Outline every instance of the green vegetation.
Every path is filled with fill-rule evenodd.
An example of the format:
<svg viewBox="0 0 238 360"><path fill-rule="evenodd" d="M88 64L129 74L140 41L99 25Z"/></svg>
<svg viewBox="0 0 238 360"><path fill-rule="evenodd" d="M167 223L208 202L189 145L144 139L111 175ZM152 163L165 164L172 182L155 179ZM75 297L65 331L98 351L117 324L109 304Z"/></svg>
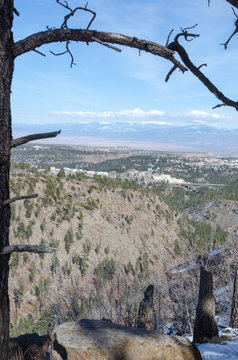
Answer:
<svg viewBox="0 0 238 360"><path fill-rule="evenodd" d="M14 270L18 267L20 259L19 253L18 252L14 252L11 257L10 267Z"/></svg>
<svg viewBox="0 0 238 360"><path fill-rule="evenodd" d="M193 220L188 220L188 229L183 228L181 232L181 236L188 240L191 247L197 255L211 251L221 246L225 243L228 233L219 227L219 226L215 229L212 228L210 224Z"/></svg>
<svg viewBox="0 0 238 360"><path fill-rule="evenodd" d="M178 239L176 239L174 243L174 253L178 256L182 254L182 250L179 243Z"/></svg>
<svg viewBox="0 0 238 360"><path fill-rule="evenodd" d="M19 287L14 289L13 291L14 301L16 309L19 308L20 308L22 301L23 303L24 289L24 285L22 280L20 280L19 283Z"/></svg>
<svg viewBox="0 0 238 360"><path fill-rule="evenodd" d="M73 263L78 265L82 276L84 276L86 275L89 264L88 263L88 254L85 250L81 252L81 255L79 255L75 253L72 258L72 261Z"/></svg>
<svg viewBox="0 0 238 360"><path fill-rule="evenodd" d="M181 188L175 187L172 189L171 193L164 198L168 205L175 209L184 210L190 208L197 207L211 200L233 200L238 201L238 179L232 183L222 188L214 190L204 187L199 189L199 192L195 192L186 190Z"/></svg>
<svg viewBox="0 0 238 360"><path fill-rule="evenodd" d="M58 173L57 175L57 179L61 180L61 179L65 178L66 175L64 170L65 169L61 168Z"/></svg>
<svg viewBox="0 0 238 360"><path fill-rule="evenodd" d="M105 247L104 251L106 255L107 254L108 255L110 251L110 247L109 244Z"/></svg>
<svg viewBox="0 0 238 360"><path fill-rule="evenodd" d="M95 174L93 177L94 181L105 189L112 190L116 190L114 189L120 188L125 190L129 189L133 190L137 190L141 187L140 186L136 181L132 180L125 179L125 180L118 178L120 177L112 178L104 176L98 175Z"/></svg>
<svg viewBox="0 0 238 360"><path fill-rule="evenodd" d="M64 265L62 269L64 274L68 276L70 276L70 275L72 271L72 265L68 263L68 261L66 260Z"/></svg>
<svg viewBox="0 0 238 360"><path fill-rule="evenodd" d="M35 262L32 262L30 267L29 270L30 274L29 275L29 280L33 283L35 279L36 271L36 267Z"/></svg>
<svg viewBox="0 0 238 360"><path fill-rule="evenodd" d="M142 276L143 277L148 277L149 273L149 256L147 252L144 252L143 255L139 256L136 261L135 270L135 272Z"/></svg>
<svg viewBox="0 0 238 360"><path fill-rule="evenodd" d="M97 243L96 247L95 248L95 253L98 254L99 254L101 246L101 243Z"/></svg>
<svg viewBox="0 0 238 360"><path fill-rule="evenodd" d="M52 331L56 323L55 318L54 310L50 310L44 310L40 315L40 316L36 323L32 314L27 314L27 316L23 318L20 319L18 324L14 324L10 331L10 336L12 337L16 337L25 333L32 333L36 332L41 335L46 334L50 334ZM17 318L14 320L17 321Z"/></svg>
<svg viewBox="0 0 238 360"><path fill-rule="evenodd" d="M128 274L131 272L134 273L133 265L132 264L130 260L127 265L128 266L125 266L124 270L125 268L125 273Z"/></svg>
<svg viewBox="0 0 238 360"><path fill-rule="evenodd" d="M163 264L160 251L152 253L148 250L160 242L159 247L167 246L172 256L191 255L196 256L223 246L227 243L228 234L220 227L215 228L214 224L202 223L184 218L179 211L199 207L208 201L220 199L238 200L238 181L231 182L226 187L216 190L201 188L195 192L176 187L172 188L166 184L159 185L152 183L146 185L133 180L124 180L117 177L113 178L96 175L92 178L87 178L83 173L66 176L62 168L56 177L49 175L48 168L45 173L34 173L32 169L21 164L12 176L11 189L14 194L24 194L35 189L40 194L38 199L11 204L12 216L12 233L16 239L15 243L38 243L63 250L50 255L40 255L41 259L35 255L24 253L22 260L18 253L11 254L10 266L14 271L13 275L17 279L20 265L27 269L24 281L18 281L13 293L13 297L16 311L22 305L22 310L15 313L11 334L15 336L23 332L37 331L47 333L54 326L56 313L58 321L77 319L92 310L106 308L114 301L118 280L121 289L125 290L119 304L131 306L131 298L134 294L134 287L140 290L143 297L143 288L150 278L150 270L155 262ZM123 171L131 166L136 169L147 169L149 164L153 165L150 172L153 176L154 167L161 167L161 172L170 167L175 176L176 172L173 168L171 160L165 157L156 160L145 156L142 164L136 165L141 160L136 156L118 163L118 170ZM132 246L138 250L137 259L125 257L125 262L121 261L120 247L115 250L115 244L110 243L110 234L105 238L107 229L117 230L121 235L130 237ZM65 291L72 290L72 300L70 291L67 306L65 306L63 296L53 308L46 309L50 301L51 291L53 280L55 284L54 290L59 295ZM192 173L191 169L184 163L185 172L183 176L191 179L200 176L211 180L215 172L197 170ZM74 294L70 280L78 291L78 284L93 280L95 288L90 293ZM25 311L22 302L27 306L32 306L32 299L25 303L29 290L36 304L31 316L20 318ZM141 243L137 241L137 232L140 216L149 221L151 226L142 230ZM171 226L180 233L176 240L165 232L161 235L161 231ZM112 291L112 297L107 299L107 290ZM94 279L89 279L94 265ZM97 216L101 214L103 223L99 223ZM123 206L117 211L116 201ZM169 264L164 264L164 270L169 269ZM127 284L132 280L131 290ZM131 237L133 228L136 236ZM94 229L96 233L95 239L93 235ZM163 201L167 201L168 207ZM91 225L92 229L86 229Z"/></svg>
<svg viewBox="0 0 238 360"><path fill-rule="evenodd" d="M103 281L112 280L114 276L116 273L116 266L114 260L107 257L103 259L103 261L98 264L95 270L96 280L100 282L101 281Z"/></svg>
<svg viewBox="0 0 238 360"><path fill-rule="evenodd" d="M68 229L64 238L65 245L65 249L67 253L67 255L70 251L71 246L73 242L73 233L72 229Z"/></svg>

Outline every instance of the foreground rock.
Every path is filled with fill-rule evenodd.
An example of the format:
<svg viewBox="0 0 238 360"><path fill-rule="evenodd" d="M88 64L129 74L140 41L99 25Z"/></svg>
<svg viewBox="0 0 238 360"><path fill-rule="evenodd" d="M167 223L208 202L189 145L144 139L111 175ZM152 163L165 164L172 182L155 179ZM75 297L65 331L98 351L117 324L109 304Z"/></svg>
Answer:
<svg viewBox="0 0 238 360"><path fill-rule="evenodd" d="M54 348L53 355L57 353L61 355L60 359L67 360L202 360L200 353L196 347L186 339L178 336L172 336L155 333L142 329L131 328L115 324L105 320L91 320L83 319L77 323L73 322L65 323L57 327L55 334Z"/></svg>
<svg viewBox="0 0 238 360"><path fill-rule="evenodd" d="M30 360L34 359L41 360L45 360L48 348L51 342L50 336L46 335L40 336L36 333L32 334L25 334L15 338L11 339L9 346L10 354L10 359L14 359L19 360L23 359L23 355L25 360Z"/></svg>

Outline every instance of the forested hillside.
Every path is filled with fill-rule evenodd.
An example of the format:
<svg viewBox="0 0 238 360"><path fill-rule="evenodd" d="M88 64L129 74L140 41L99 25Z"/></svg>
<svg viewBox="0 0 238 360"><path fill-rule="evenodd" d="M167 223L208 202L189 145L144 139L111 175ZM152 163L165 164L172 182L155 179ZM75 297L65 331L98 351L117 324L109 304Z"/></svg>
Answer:
<svg viewBox="0 0 238 360"><path fill-rule="evenodd" d="M36 169L14 163L12 167L11 186L12 196L27 194L38 193L38 198L11 204L12 215L11 228L11 244L27 243L48 246L57 250L50 254L39 255L13 253L10 264L11 269L10 286L12 336L25 332L34 331L45 334L56 324L67 320L88 317L100 318L105 317L120 322L127 322L138 309L138 304L146 287L151 282L162 289L167 281L167 276L171 269L199 255L230 243L231 237L219 227L213 228L207 224L188 219L176 209L166 204L166 199L157 186L146 187L133 181L107 178L96 175L92 178L87 178L82 174L65 176L63 169L55 177L47 175L47 170L40 174Z"/></svg>

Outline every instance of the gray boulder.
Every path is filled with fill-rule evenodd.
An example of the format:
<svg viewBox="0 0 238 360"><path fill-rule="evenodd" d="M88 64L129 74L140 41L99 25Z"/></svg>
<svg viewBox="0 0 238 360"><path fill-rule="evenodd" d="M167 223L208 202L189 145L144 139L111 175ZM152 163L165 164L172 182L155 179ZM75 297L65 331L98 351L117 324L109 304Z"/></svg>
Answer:
<svg viewBox="0 0 238 360"><path fill-rule="evenodd" d="M123 326L104 320L92 320L84 319L78 322L70 322L62 324L55 329L53 348L53 356L58 356L58 359L67 360L202 360L199 350L187 339L177 336L171 336L153 332L151 331Z"/></svg>

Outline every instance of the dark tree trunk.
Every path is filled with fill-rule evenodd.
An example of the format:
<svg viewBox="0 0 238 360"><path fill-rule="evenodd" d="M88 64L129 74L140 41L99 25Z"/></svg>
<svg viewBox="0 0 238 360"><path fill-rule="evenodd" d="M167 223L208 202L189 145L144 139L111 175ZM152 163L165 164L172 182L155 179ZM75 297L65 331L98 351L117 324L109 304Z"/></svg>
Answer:
<svg viewBox="0 0 238 360"><path fill-rule="evenodd" d="M139 309L137 327L139 328L143 328L147 330L156 330L156 320L154 308L153 303L154 286L153 285L149 285L145 291L144 294L144 299L140 302Z"/></svg>
<svg viewBox="0 0 238 360"><path fill-rule="evenodd" d="M235 328L237 328L238 326L238 269L236 269L235 274L233 292L232 303L231 316L230 323L230 327Z"/></svg>
<svg viewBox="0 0 238 360"><path fill-rule="evenodd" d="M1 206L3 201L9 198L9 170L10 166L11 132L10 94L13 70L13 38L11 30L13 15L13 0L0 0L0 253L3 247L9 245L10 206ZM0 256L0 360L7 360L8 356L9 328L9 302L8 293L9 255Z"/></svg>
<svg viewBox="0 0 238 360"><path fill-rule="evenodd" d="M218 335L218 329L217 324L215 318L215 300L213 294L213 281L212 272L207 271L202 267L200 269L200 283L198 304L197 306L195 323L194 328L194 333L193 342L198 343L202 343L206 342L213 337Z"/></svg>

